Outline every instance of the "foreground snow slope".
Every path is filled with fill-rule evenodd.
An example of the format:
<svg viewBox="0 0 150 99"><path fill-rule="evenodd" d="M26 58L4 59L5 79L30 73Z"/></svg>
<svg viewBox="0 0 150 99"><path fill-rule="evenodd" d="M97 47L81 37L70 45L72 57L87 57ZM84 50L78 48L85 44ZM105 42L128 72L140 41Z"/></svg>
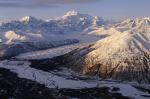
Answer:
<svg viewBox="0 0 150 99"><path fill-rule="evenodd" d="M81 80L69 79L65 78L65 76L59 76L57 75L57 71L50 73L52 72L43 72L45 71L35 69L30 67L30 63L26 61L13 61L5 60L0 62L0 68L4 68L9 69L9 70L18 74L18 77L23 78L24 78L38 82L38 83L46 85L49 88L59 88L57 89L65 88L76 89L85 88L104 87L102 86L106 87L106 86L111 88L115 87L120 88L120 89L119 93L123 94L125 96L133 97L137 99L147 99L147 98L140 96L143 95L149 95L149 94L142 92L138 90L132 86L128 83L124 83L114 82L110 80L111 81L107 81L89 80ZM65 75L66 72L66 77L69 76L67 77L71 76L71 71L67 69L63 69L66 71L62 71L64 75ZM60 70L59 73L61 72Z"/></svg>
<svg viewBox="0 0 150 99"><path fill-rule="evenodd" d="M150 64L149 66L150 58L150 29L150 22L149 18L145 18L141 19L127 20L121 23L114 26L116 32L112 35L96 42L96 43L90 46L86 46L85 48L77 49L63 57L68 58L68 61L66 61L72 69L82 73L82 74L97 75L104 78L112 78L116 79L133 81L144 82L150 83Z"/></svg>

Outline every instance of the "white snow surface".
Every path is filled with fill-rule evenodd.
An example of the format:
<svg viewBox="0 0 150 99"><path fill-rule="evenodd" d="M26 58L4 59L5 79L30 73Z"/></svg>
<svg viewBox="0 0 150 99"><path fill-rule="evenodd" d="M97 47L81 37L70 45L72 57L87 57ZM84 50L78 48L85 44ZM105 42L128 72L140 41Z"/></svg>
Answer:
<svg viewBox="0 0 150 99"><path fill-rule="evenodd" d="M55 86L51 83L55 82L55 85L59 88L76 88L93 87L96 85L92 83L88 83L83 81L69 80L62 77L60 77L49 72L45 72L41 70L39 70L29 67L30 63L29 62L21 61L22 62L14 61L10 61L4 60L6 61L2 61L0 64L0 67L3 68L5 68L11 70L13 72L17 73L19 77L28 79L36 81L42 84L44 84L48 87L51 88L55 88ZM20 63L25 63L22 65L17 65Z"/></svg>
<svg viewBox="0 0 150 99"><path fill-rule="evenodd" d="M100 87L107 86L111 88L113 87L117 87L121 89L120 90L119 92L125 96L134 97L136 99L149 99L140 95L149 95L148 93L144 93L144 92L138 90L132 86L131 85L130 83L122 83L110 81L105 81L93 80L88 81L80 80L68 79L62 76L55 75L54 73L50 72L43 72L45 71L35 69L30 67L30 63L26 61L15 61L5 60L0 62L0 68L3 68L8 69L12 72L17 73L18 77L27 79L35 81L41 84L43 84L47 86L45 87L52 88L67 88L76 89L85 88ZM65 72L63 72L63 74L65 73L69 76L71 72L69 70ZM65 70L67 70L66 68Z"/></svg>
<svg viewBox="0 0 150 99"><path fill-rule="evenodd" d="M0 39L4 42L8 40L9 40L26 41L32 42L37 41L51 41L58 40L62 40L72 37L70 38L77 37L73 34L71 33L76 33L78 37L79 34L82 35L83 30L91 26L96 27L102 26L107 23L105 20L97 16L91 16L86 14L82 14L78 12L74 11L68 11L64 16L51 20L48 21L37 19L34 17L30 16L26 16L22 18L18 21L13 21L5 23L2 23L2 25L0 25L0 30L1 34L0 35ZM9 36L12 35L12 37Z"/></svg>
<svg viewBox="0 0 150 99"><path fill-rule="evenodd" d="M141 95L150 95L148 93L144 93L138 90L131 85L127 83L111 83L107 82L101 83L100 81L99 87L101 87L106 86L111 88L114 87L119 87L120 89L120 91L118 91L124 95L124 96L128 96L133 97L136 99L148 99L148 98L140 96Z"/></svg>
<svg viewBox="0 0 150 99"><path fill-rule="evenodd" d="M17 34L13 31L9 31L5 33L5 38L9 40L8 41L12 42L13 41L25 41L27 38L24 36Z"/></svg>
<svg viewBox="0 0 150 99"><path fill-rule="evenodd" d="M91 47L89 48L93 49L92 51L88 52L88 53L85 57L87 58L84 60L88 60L87 64L90 66L94 66L92 65L100 62L105 64L110 63L112 63L114 67L115 65L121 62L122 64L120 65L125 66L127 65L122 62L127 59L129 60L136 57L144 57L144 53L150 54L150 22L149 18L144 18L140 19L128 20L122 22L118 25L115 27L107 29L103 28L101 28L97 31L103 31L98 33L107 35L111 35L102 39L101 39L98 41ZM92 34L93 32L95 33L94 31L90 33ZM94 61L92 60L93 58L94 60Z"/></svg>
<svg viewBox="0 0 150 99"><path fill-rule="evenodd" d="M81 43L83 44L76 44L63 46L55 48L47 49L48 50L37 51L29 52L21 54L17 56L15 56L15 58L23 60L38 59L44 59L51 58L66 54L67 53L81 46L84 46L88 44L85 43Z"/></svg>
<svg viewBox="0 0 150 99"><path fill-rule="evenodd" d="M58 56L63 55L77 48L91 44L95 43L97 40L102 39L104 38L100 36L81 35L80 33L72 33L67 35L69 36L67 37L63 37L68 39L71 38L73 39L74 38L79 40L80 42L76 44L62 46L54 48L52 48L44 50L31 52L23 53L15 57L15 58L20 59L41 59L52 58Z"/></svg>

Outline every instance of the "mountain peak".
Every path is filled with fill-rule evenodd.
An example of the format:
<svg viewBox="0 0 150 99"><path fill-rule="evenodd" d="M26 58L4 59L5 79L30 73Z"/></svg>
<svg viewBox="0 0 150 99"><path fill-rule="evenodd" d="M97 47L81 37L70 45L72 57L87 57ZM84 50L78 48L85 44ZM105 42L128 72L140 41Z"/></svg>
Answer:
<svg viewBox="0 0 150 99"><path fill-rule="evenodd" d="M29 23L30 22L36 21L38 20L34 17L30 16L25 16L21 18L20 21L21 22Z"/></svg>
<svg viewBox="0 0 150 99"><path fill-rule="evenodd" d="M71 11L69 11L64 15L67 16L74 16L79 14L80 13L74 10Z"/></svg>
<svg viewBox="0 0 150 99"><path fill-rule="evenodd" d="M92 22L93 26L100 26L105 24L105 23L104 19L98 16L94 16L92 21L94 22Z"/></svg>
<svg viewBox="0 0 150 99"><path fill-rule="evenodd" d="M62 18L75 17L84 18L85 17L91 19L92 17L90 15L86 14L82 14L74 10L70 11L68 11Z"/></svg>
<svg viewBox="0 0 150 99"><path fill-rule="evenodd" d="M141 18L129 19L124 20L122 23L129 23L134 22L138 23L143 22L150 21L150 17L143 17L145 18Z"/></svg>
<svg viewBox="0 0 150 99"><path fill-rule="evenodd" d="M146 75L150 72L149 68L150 56L150 36L149 32L142 33L131 31L126 31L124 32L119 32L98 41L94 44L93 45L84 47L77 50L72 51L71 54L66 55L65 60L67 60L67 62L71 61L69 64L73 70L78 71L84 74L91 75L98 75L102 78L108 79L110 78L119 80L136 81L145 82L145 83L149 82L150 77ZM77 69L73 67L78 67L81 69ZM147 69L142 69L146 67L147 65Z"/></svg>
<svg viewBox="0 0 150 99"><path fill-rule="evenodd" d="M136 30L143 30L140 28L146 28L150 26L150 17L147 17L143 18L139 18L131 19L127 19L117 25L117 27L121 28L119 27L123 28L134 29L136 28Z"/></svg>
<svg viewBox="0 0 150 99"><path fill-rule="evenodd" d="M150 17L145 17L142 19L149 20L150 20Z"/></svg>

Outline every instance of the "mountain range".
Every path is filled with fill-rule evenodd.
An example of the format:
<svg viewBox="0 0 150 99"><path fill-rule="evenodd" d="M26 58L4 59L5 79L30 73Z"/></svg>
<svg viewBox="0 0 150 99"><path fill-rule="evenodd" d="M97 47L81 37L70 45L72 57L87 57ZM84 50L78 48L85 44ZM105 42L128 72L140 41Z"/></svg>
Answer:
<svg viewBox="0 0 150 99"><path fill-rule="evenodd" d="M148 99L150 96L150 30L150 17L130 19L128 19L121 21L106 20L98 16L93 16L86 14L82 14L76 11L69 11L64 15L55 19L43 20L30 16L26 16L18 20L13 20L9 22L4 22L0 23L0 98L3 99L69 99L108 99Z"/></svg>
<svg viewBox="0 0 150 99"><path fill-rule="evenodd" d="M83 14L81 14L75 11L68 11L64 16L51 20L45 20L37 19L34 17L30 16L26 16L22 18L19 20L12 21L4 23L1 23L0 28L0 33L1 47L0 45L1 52L0 57L2 58L5 56L13 56L23 52L32 51L41 49L45 49L53 47L61 46L63 45L76 43L80 42L80 41L76 35L82 36L84 30L90 27L97 27L101 26L106 25L106 22L104 20L97 16L94 17L89 15ZM13 52L10 50L14 50L19 47L20 51L18 51L12 55L11 54L7 55L8 52Z"/></svg>
<svg viewBox="0 0 150 99"><path fill-rule="evenodd" d="M24 17L17 21L13 21L1 24L0 29L0 37L1 41L0 48L0 55L1 59L7 58L18 55L18 54L33 51L40 50L66 45L77 43L81 43L85 42L90 45L80 47L64 55L63 55L65 64L70 68L75 71L79 72L82 74L98 76L105 79L109 79L110 78L120 80L125 80L143 82L150 83L150 64L149 66L150 56L150 18L148 17L143 18L129 19L119 22L113 22L108 20L104 20L104 19L97 16L91 16L86 14L82 14L75 11L68 11L64 16L49 20L45 20L37 19L33 17L29 16Z"/></svg>
<svg viewBox="0 0 150 99"><path fill-rule="evenodd" d="M101 33L105 33L110 36L108 36L103 39L99 40L96 42L90 45L80 48L77 49L67 54L62 57L66 60L65 63L71 68L76 71L82 73L80 74L93 75L100 76L101 78L108 79L112 79L132 81L137 81L141 83L144 82L149 83L150 81L150 52L150 18L138 18L136 19L128 19L113 26L107 29L107 33L105 29L104 31L106 32L99 32L101 35Z"/></svg>

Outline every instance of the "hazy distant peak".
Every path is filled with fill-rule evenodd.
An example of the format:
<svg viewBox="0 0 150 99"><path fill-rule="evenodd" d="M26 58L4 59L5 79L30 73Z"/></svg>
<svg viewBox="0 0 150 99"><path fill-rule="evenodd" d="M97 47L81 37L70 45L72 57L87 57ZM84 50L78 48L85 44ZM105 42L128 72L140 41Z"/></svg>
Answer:
<svg viewBox="0 0 150 99"><path fill-rule="evenodd" d="M78 15L80 13L74 10L71 11L68 11L66 14L66 16Z"/></svg>
<svg viewBox="0 0 150 99"><path fill-rule="evenodd" d="M127 19L118 24L117 27L126 28L132 29L137 28L138 28L139 31L140 29L141 28L147 26L149 27L150 25L150 17L145 17L143 18L139 18L131 19Z"/></svg>
<svg viewBox="0 0 150 99"><path fill-rule="evenodd" d="M74 10L70 11L68 11L62 18L74 17L85 18L91 18L93 17L87 14L83 14L78 12Z"/></svg>
<svg viewBox="0 0 150 99"><path fill-rule="evenodd" d="M39 20L34 17L30 16L25 16L21 18L20 21L21 22L25 22L26 23L38 21Z"/></svg>

